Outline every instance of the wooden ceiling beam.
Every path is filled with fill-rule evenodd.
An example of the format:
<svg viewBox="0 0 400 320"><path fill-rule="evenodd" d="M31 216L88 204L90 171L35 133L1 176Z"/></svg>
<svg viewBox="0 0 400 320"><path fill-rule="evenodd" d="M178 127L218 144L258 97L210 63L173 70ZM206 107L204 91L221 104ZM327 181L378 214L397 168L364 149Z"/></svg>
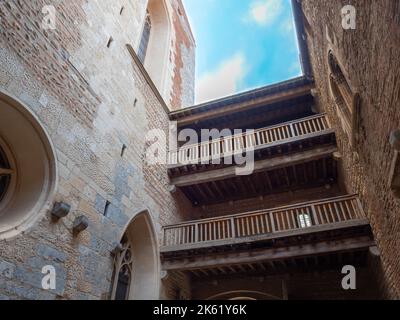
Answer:
<svg viewBox="0 0 400 320"><path fill-rule="evenodd" d="M181 119L178 119L178 126L180 127L189 125L193 123L206 120L217 117L220 117L237 112L244 111L252 109L259 107L277 103L282 101L291 100L303 96L310 94L310 90L314 88L314 84L304 85L304 86L283 91L263 97L245 101L224 107L214 108L205 112L196 114L189 115ZM185 110L189 112L191 110Z"/></svg>
<svg viewBox="0 0 400 320"><path fill-rule="evenodd" d="M337 146L325 146L317 148L311 150L305 151L290 155L283 155L269 159L257 161L254 164L254 173L265 171L270 171L290 166L324 158L330 156L337 151ZM211 181L222 180L237 177L236 171L236 167L230 165L230 167L198 173L191 174L184 176L171 179L171 184L179 187L183 187L198 184L206 183Z"/></svg>
<svg viewBox="0 0 400 320"><path fill-rule="evenodd" d="M292 246L283 250L279 250L268 248L252 251L229 253L218 255L202 256L194 260L184 260L164 261L163 266L163 270L168 271L197 269L221 267L234 264L238 266L242 271L246 271L243 266L245 264L251 264L269 261L276 261L291 258L304 258L311 255L326 254L337 252L348 252L353 250L357 250L375 245L375 242L368 236L346 239L309 244L298 246Z"/></svg>

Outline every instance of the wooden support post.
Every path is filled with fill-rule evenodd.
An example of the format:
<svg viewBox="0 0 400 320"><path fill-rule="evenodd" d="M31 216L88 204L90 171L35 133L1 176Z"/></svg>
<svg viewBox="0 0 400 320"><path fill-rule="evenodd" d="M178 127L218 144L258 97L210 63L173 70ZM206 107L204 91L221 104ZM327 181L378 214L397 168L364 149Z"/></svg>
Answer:
<svg viewBox="0 0 400 320"><path fill-rule="evenodd" d="M291 137L295 137L296 136L293 124L291 122L289 125Z"/></svg>
<svg viewBox="0 0 400 320"><path fill-rule="evenodd" d="M311 205L311 209L314 222L314 225L318 225L320 224L316 210L316 209L315 205Z"/></svg>
<svg viewBox="0 0 400 320"><path fill-rule="evenodd" d="M272 212L270 213L271 221L272 233L276 232L275 222L274 220L274 216Z"/></svg>
<svg viewBox="0 0 400 320"><path fill-rule="evenodd" d="M231 226L231 236L232 238L236 238L237 234L236 236L235 220L236 219L232 217L230 220Z"/></svg>
<svg viewBox="0 0 400 320"><path fill-rule="evenodd" d="M195 243L198 243L199 241L199 232L198 227L199 229L199 224L197 223L193 226L195 227L194 234L195 232L194 240L195 238Z"/></svg>

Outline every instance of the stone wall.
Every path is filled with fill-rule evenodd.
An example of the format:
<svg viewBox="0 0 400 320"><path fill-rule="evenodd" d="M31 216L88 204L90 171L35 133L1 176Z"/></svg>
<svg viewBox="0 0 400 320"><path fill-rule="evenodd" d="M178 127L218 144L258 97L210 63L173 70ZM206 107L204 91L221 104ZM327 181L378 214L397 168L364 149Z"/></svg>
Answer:
<svg viewBox="0 0 400 320"><path fill-rule="evenodd" d="M389 174L394 152L389 143L389 136L392 131L399 128L400 120L399 102L400 98L400 62L398 51L400 44L400 2L396 0L369 1L365 0L302 0L302 7L311 30L307 34L311 58L317 89L317 97L321 111L327 111L338 132L338 142L343 158L343 178L349 192L359 193L365 210L371 222L374 234L380 250L384 273L381 275L380 284L389 298L400 298L400 262L399 258L400 236L400 201L394 197L390 189ZM327 60L329 45L328 37L331 41L331 47L341 64L352 91L359 93L361 98L360 111L361 121L359 142L352 148L341 127L328 86L328 69ZM341 8L348 3L356 8L356 30L346 30L342 28Z"/></svg>
<svg viewBox="0 0 400 320"><path fill-rule="evenodd" d="M52 221L48 211L40 222L23 234L0 242L0 299L103 299L109 297L113 262L110 252L119 241L129 221L139 213L146 211L150 213L158 239L162 225L177 222L185 218L191 207L183 194L169 194L167 171L165 165L149 166L143 157L146 150L145 137L148 131L155 128L166 132L168 128L168 114L127 50L126 43L136 48L141 31L147 0L55 1L34 0L30 1L6 1L0 2L1 33L0 42L0 90L19 100L36 115L49 135L56 150L58 173L58 186L54 201L64 201L72 206L71 214L58 222ZM57 287L55 291L42 291L42 267L49 264L55 266L57 273ZM43 5L54 5L57 13L56 30L41 29ZM71 231L74 218L83 214L89 218L89 228L74 238ZM195 76L186 74L182 81L181 87L192 85L190 78ZM190 102L190 97L174 99L175 107L182 101ZM103 214L107 200L110 204L107 215ZM127 148L122 157L121 151L124 144ZM164 287L170 284L164 281Z"/></svg>

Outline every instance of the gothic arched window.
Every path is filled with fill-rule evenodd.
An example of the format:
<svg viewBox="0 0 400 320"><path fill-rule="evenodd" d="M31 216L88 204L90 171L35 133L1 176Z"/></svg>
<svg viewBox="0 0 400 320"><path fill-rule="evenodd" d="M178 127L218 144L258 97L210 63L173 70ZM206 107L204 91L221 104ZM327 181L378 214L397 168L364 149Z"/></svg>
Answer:
<svg viewBox="0 0 400 320"><path fill-rule="evenodd" d="M128 239L125 237L121 244L121 248L120 252L116 254L114 262L114 278L113 291L112 296L113 300L129 300L130 285L131 287L133 268L133 260L132 247Z"/></svg>
<svg viewBox="0 0 400 320"><path fill-rule="evenodd" d="M359 131L359 97L358 93L353 93L344 73L338 61L332 51L329 51L328 57L329 75L329 82L331 93L337 109L337 113L343 129L347 135L351 144L353 145L357 143Z"/></svg>
<svg viewBox="0 0 400 320"><path fill-rule="evenodd" d="M169 55L171 46L171 31L172 25L166 0L149 0L145 17L144 18L143 29L141 37L139 40L137 54L140 61L141 61L149 75L162 96L166 93L168 68Z"/></svg>
<svg viewBox="0 0 400 320"><path fill-rule="evenodd" d="M134 217L128 225L125 231L119 246L113 250L114 260L114 270L113 274L111 299L116 300L152 300L159 299L160 291L160 278L158 244L150 214L147 210Z"/></svg>

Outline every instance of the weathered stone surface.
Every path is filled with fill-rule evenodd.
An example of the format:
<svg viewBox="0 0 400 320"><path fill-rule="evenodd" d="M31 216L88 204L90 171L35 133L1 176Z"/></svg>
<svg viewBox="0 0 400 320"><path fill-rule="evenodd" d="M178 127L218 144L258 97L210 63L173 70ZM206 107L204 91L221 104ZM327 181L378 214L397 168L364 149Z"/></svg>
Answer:
<svg viewBox="0 0 400 320"><path fill-rule="evenodd" d="M139 211L149 210L158 233L162 223L178 222L191 207L182 195L170 195L167 189L168 176L164 166L149 166L144 162L145 138L148 131L155 128L166 131L168 127L168 116L125 47L130 43L136 50L141 33L147 1L106 0L102 1L20 1L8 0L0 2L0 90L21 100L38 118L48 133L57 153L58 187L54 201L63 201L71 205L71 213L56 224L47 216L25 233L0 244L0 298L25 299L99 299L109 293L113 264L110 252L121 239L125 226ZM170 86L166 91L165 103L174 109L193 102L194 67L189 71L182 65L174 65L184 56L185 63L194 65L194 43L174 27L189 30L187 19L180 16L172 28L168 82ZM41 267L53 264L57 270L57 291L44 291L41 287ZM54 5L57 13L56 30L44 30L41 26L43 5ZM89 218L89 227L74 239L72 231L74 217L82 214ZM171 99L176 76L183 79L178 85L181 89ZM106 200L112 203L108 217L103 216ZM168 9L177 10L180 1L174 0ZM109 49L106 45L111 35L115 40ZM128 146L123 157L120 156L123 143ZM122 5L125 11L119 15Z"/></svg>

